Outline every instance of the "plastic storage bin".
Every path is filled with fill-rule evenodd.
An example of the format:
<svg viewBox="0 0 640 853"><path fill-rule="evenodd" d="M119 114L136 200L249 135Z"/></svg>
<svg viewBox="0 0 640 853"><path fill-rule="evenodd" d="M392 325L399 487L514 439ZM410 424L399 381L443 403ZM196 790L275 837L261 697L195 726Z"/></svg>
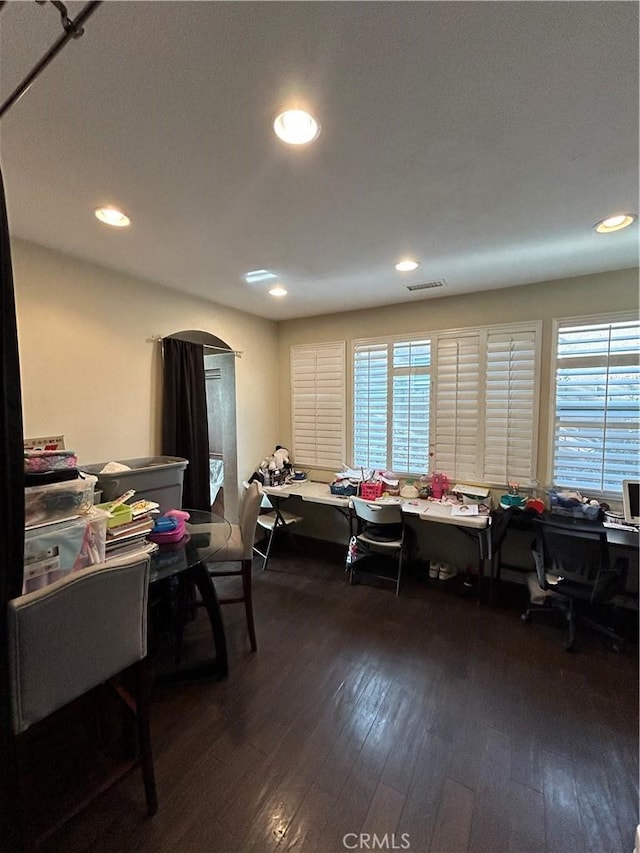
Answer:
<svg viewBox="0 0 640 853"><path fill-rule="evenodd" d="M361 498L368 500L374 500L380 497L383 493L384 487L382 482L376 482L364 482L361 484L360 493Z"/></svg>
<svg viewBox="0 0 640 853"><path fill-rule="evenodd" d="M178 509L182 507L182 496L184 472L188 464L188 460L176 457L163 456L113 460L128 466L131 470L108 473L100 473L106 462L80 466L81 470L94 474L98 479L98 488L102 489L102 501L107 502L115 499L130 489L135 490L135 497L157 502L161 514L171 509Z"/></svg>
<svg viewBox="0 0 640 853"><path fill-rule="evenodd" d="M27 527L48 523L88 512L92 507L94 500L93 493L97 478L92 475L82 478L37 486L30 486L25 488L25 523Z"/></svg>
<svg viewBox="0 0 640 853"><path fill-rule="evenodd" d="M347 497L356 496L358 493L358 487L356 484L335 482L330 484L330 490L331 494L343 497Z"/></svg>
<svg viewBox="0 0 640 853"><path fill-rule="evenodd" d="M93 508L89 513L76 519L60 522L26 530L25 535L23 594L42 588L72 572L104 561L108 513Z"/></svg>
<svg viewBox="0 0 640 853"><path fill-rule="evenodd" d="M603 510L599 504L593 505L586 503L582 503L574 498L568 498L554 490L549 490L549 501L551 513L554 514L576 518L581 518L593 521L601 520L603 516Z"/></svg>

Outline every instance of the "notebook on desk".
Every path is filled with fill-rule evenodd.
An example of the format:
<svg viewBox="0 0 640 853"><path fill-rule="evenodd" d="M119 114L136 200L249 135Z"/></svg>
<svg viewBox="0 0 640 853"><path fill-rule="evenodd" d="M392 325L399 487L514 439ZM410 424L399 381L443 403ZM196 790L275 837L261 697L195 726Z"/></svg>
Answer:
<svg viewBox="0 0 640 853"><path fill-rule="evenodd" d="M628 531L638 533L640 533L640 528L637 526L623 523L619 523L611 521L603 521L603 526L610 529Z"/></svg>

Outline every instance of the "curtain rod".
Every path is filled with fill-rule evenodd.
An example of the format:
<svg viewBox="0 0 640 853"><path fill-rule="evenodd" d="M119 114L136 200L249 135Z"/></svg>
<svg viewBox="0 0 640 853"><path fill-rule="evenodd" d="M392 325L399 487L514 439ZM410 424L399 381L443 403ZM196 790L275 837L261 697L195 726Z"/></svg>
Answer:
<svg viewBox="0 0 640 853"><path fill-rule="evenodd" d="M102 0L93 0L87 3L74 20L70 20L67 16L63 4L53 3L59 10L64 8L63 19L63 26L65 31L39 61L5 101L0 108L0 119L20 97L24 95L38 76L71 38L79 38L83 33L81 26L96 9L101 4Z"/></svg>
<svg viewBox="0 0 640 853"><path fill-rule="evenodd" d="M233 354L236 358L241 358L243 353L242 351L234 350L228 348L215 346L205 343L201 345L206 349L217 351L221 353L226 353ZM164 336L157 335L145 339L150 343L161 342L165 340ZM187 340L182 338L175 338L170 336L166 339L181 340Z"/></svg>

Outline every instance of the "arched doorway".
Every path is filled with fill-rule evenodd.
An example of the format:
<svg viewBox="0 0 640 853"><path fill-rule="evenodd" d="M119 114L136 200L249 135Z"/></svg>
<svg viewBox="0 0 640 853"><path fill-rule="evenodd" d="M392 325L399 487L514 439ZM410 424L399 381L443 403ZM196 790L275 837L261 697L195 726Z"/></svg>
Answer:
<svg viewBox="0 0 640 853"><path fill-rule="evenodd" d="M212 334L196 330L188 330L174 333L168 337L203 345L207 404L211 501L230 520L237 520L238 512L236 406L235 360L236 354L228 344Z"/></svg>

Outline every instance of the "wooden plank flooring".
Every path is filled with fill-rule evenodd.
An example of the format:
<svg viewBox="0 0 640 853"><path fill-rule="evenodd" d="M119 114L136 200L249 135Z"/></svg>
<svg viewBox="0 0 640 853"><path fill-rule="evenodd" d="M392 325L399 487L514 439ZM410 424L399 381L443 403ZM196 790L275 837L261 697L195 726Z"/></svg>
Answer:
<svg viewBox="0 0 640 853"><path fill-rule="evenodd" d="M145 817L141 779L136 775L109 792L43 846L50 853L116 853L146 851L157 853L283 853L289 851L336 853L356 844L360 832L419 853L571 853L631 853L638 816L638 690L637 645L618 656L589 635L582 635L580 652L564 652L562 628L519 621L523 600L490 608L453 593L446 582L409 582L398 599L390 589L362 584L349 586L340 564L298 557L274 559L268 573L255 566L254 593L259 651L250 653L242 606L224 608L230 651L230 675L227 681L155 689L152 713L160 811L152 820ZM209 635L202 610L185 631L185 654L195 658L208 648Z"/></svg>

